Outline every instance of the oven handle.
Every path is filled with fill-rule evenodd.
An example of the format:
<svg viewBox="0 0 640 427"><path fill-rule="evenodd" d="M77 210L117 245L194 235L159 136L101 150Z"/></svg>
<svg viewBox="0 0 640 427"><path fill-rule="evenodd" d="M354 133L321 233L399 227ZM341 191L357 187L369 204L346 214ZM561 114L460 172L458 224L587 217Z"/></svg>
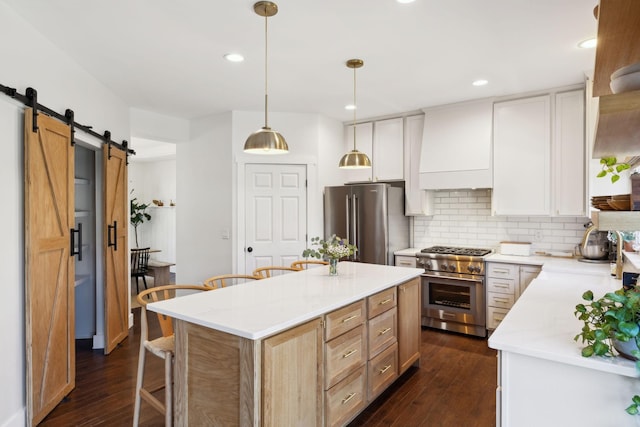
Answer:
<svg viewBox="0 0 640 427"><path fill-rule="evenodd" d="M459 277L455 277L439 275L434 275L424 274L420 276L422 277L432 279L448 280L463 281L479 283L483 282L484 277L476 278Z"/></svg>

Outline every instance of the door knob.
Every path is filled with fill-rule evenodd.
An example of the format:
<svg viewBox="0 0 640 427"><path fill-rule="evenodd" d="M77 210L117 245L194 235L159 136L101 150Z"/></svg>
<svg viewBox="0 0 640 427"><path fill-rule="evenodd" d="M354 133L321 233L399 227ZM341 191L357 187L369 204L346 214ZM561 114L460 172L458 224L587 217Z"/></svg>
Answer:
<svg viewBox="0 0 640 427"><path fill-rule="evenodd" d="M253 250L253 248L252 247L248 247L247 250L247 252L251 253Z"/></svg>

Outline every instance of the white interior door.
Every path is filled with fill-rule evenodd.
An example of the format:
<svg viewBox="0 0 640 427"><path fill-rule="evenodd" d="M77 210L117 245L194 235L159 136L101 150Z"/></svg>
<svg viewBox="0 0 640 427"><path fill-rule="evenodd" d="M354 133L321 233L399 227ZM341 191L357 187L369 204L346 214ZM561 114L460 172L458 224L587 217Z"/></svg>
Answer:
<svg viewBox="0 0 640 427"><path fill-rule="evenodd" d="M245 270L247 274L260 267L273 265L278 266L288 266L294 261L299 259L306 246L307 222L306 165L260 164L250 164L246 166L245 187L245 207L246 211L245 224L246 245L245 250Z"/></svg>

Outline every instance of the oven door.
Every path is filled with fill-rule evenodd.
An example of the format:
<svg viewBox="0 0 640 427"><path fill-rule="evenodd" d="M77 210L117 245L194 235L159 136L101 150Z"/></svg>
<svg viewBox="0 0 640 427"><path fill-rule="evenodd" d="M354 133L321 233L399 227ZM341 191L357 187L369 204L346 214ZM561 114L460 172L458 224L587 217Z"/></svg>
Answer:
<svg viewBox="0 0 640 427"><path fill-rule="evenodd" d="M457 274L449 276L424 274L421 279L423 301L422 308L423 326L437 326L444 323L452 323L464 325L476 325L478 330L484 330L486 322L485 313L484 277ZM458 330L455 328L449 328L445 325L441 325L443 329L451 329Z"/></svg>

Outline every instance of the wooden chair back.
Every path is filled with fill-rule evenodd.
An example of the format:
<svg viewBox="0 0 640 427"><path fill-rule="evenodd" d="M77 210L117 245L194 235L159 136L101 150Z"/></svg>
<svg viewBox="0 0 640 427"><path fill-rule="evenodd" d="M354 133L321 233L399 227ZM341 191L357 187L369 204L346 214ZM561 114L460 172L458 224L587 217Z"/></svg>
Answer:
<svg viewBox="0 0 640 427"><path fill-rule="evenodd" d="M296 268L284 266L266 266L258 268L253 271L252 275L261 277L262 278L269 278L275 275L279 275L288 273L293 272L298 272L302 270L300 268Z"/></svg>
<svg viewBox="0 0 640 427"><path fill-rule="evenodd" d="M328 265L329 263L330 262L319 260L297 260L299 261L294 261L291 265L292 268L303 269L308 269L310 265Z"/></svg>
<svg viewBox="0 0 640 427"><path fill-rule="evenodd" d="M175 298L177 290L207 291L212 289L211 287L196 285L165 285L151 288L137 294L137 300L141 307L141 340L148 340L148 326L146 305L149 303ZM158 313L157 314L163 337L167 337L173 335L173 329L172 320L169 316Z"/></svg>
<svg viewBox="0 0 640 427"><path fill-rule="evenodd" d="M241 283L243 283L248 280L259 280L263 278L261 277L252 275L234 274L226 274L224 275L219 275L211 277L203 281L203 284L213 289L223 288L227 286L232 286Z"/></svg>

